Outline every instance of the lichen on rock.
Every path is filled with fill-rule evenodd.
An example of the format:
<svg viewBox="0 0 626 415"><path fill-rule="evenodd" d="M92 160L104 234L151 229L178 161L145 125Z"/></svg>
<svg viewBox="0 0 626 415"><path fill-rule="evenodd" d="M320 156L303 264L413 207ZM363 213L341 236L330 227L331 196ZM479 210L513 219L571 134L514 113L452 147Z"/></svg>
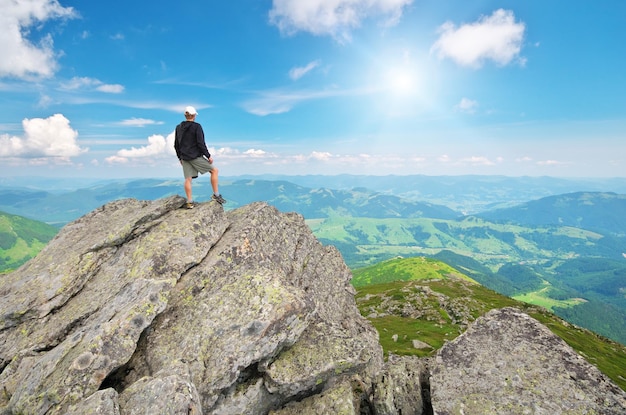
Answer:
<svg viewBox="0 0 626 415"><path fill-rule="evenodd" d="M192 211L180 209L185 200L176 196L151 202L129 199L112 202L66 226L38 257L0 281L1 308L0 357L2 395L0 409L7 413L31 413L46 414L79 413L93 408L113 414L135 413L133 408L154 408L163 412L228 413L234 407L245 413L274 410L293 400L318 393L330 379L374 370L383 364L375 330L358 314L349 280L351 274L336 249L320 245L300 215L281 213L264 203L254 203L226 213L217 203L201 203ZM321 325L328 328L325 341L346 340L339 351L326 358L328 369L322 385L302 382L302 373L313 373L318 367L301 367L301 372L281 376L282 389L269 391L267 384L276 385L270 374L273 362L284 362L289 350L316 348L303 333Z"/></svg>

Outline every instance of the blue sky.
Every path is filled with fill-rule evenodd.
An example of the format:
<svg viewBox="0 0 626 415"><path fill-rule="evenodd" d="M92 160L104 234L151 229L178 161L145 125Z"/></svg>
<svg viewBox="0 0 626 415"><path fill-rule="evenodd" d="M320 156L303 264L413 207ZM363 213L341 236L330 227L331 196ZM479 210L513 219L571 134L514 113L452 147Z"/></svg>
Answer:
<svg viewBox="0 0 626 415"><path fill-rule="evenodd" d="M315 0L143 1L0 0L0 106L0 176L18 175L111 178L124 177L175 177L183 175L173 151L173 132L186 104L197 107L210 151L222 175L259 174L415 174L438 175L485 174L574 177L625 177L626 169L626 1L581 1Z"/></svg>

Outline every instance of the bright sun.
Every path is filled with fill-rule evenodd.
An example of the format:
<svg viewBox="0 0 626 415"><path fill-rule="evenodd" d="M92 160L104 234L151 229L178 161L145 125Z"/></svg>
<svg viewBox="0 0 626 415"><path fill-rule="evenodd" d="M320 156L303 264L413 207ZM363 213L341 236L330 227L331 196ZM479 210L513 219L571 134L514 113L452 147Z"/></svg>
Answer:
<svg viewBox="0 0 626 415"><path fill-rule="evenodd" d="M412 95L417 90L417 83L416 74L409 67L403 67L401 68L396 68L389 70L386 76L386 81L387 87L391 93L399 95Z"/></svg>

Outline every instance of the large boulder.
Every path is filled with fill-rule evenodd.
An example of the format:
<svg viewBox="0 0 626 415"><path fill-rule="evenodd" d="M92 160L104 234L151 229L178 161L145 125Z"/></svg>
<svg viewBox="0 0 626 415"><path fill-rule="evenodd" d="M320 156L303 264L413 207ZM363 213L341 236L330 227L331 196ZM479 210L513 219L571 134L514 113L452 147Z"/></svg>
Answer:
<svg viewBox="0 0 626 415"><path fill-rule="evenodd" d="M617 415L626 413L626 393L620 389L596 368L585 360L561 339L536 320L515 308L505 308L492 311L476 320L465 333L446 345L437 353L430 380L432 406L435 415L470 414L605 414Z"/></svg>
<svg viewBox="0 0 626 415"><path fill-rule="evenodd" d="M194 210L179 209L185 200L177 196L151 202L129 199L112 202L66 226L34 260L0 280L0 388L0 407L7 413L41 414L82 413L123 414L155 413L170 414L231 413L262 414L306 398L359 382L358 400L367 401L373 380L383 364L377 333L356 309L350 271L335 248L320 245L300 215L282 213L264 203L254 203L226 213L217 202L199 204Z"/></svg>

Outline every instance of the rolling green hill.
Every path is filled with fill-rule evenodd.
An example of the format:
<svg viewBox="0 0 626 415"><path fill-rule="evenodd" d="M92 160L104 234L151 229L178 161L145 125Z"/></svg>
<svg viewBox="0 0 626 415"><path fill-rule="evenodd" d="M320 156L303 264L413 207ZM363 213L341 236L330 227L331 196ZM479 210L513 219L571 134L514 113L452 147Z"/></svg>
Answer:
<svg viewBox="0 0 626 415"><path fill-rule="evenodd" d="M512 262L543 263L581 256L611 258L617 259L622 256L623 246L607 239L601 234L583 229L565 226L529 227L511 224L494 223L475 217L468 217L458 220L449 220L426 218L380 219L371 218L334 216L326 219L308 220L308 224L319 239L326 243L335 245L341 250L348 265L354 268L373 264L398 255L407 256L423 255L431 256L445 250L470 257L494 271L500 268L503 264Z"/></svg>
<svg viewBox="0 0 626 415"><path fill-rule="evenodd" d="M438 261L412 258L397 258L372 266L353 270L353 283L357 288L356 301L362 315L372 323L379 333L384 352L403 355L432 356L444 343L457 337L477 318L492 309L512 306L520 309L540 321L619 385L622 389L626 390L626 347L582 328L571 325L543 308L520 302L492 291L453 270L447 265Z"/></svg>
<svg viewBox="0 0 626 415"><path fill-rule="evenodd" d="M58 229L44 223L24 218L16 215L11 215L0 211L0 273L6 272L17 268L36 255L57 233Z"/></svg>
<svg viewBox="0 0 626 415"><path fill-rule="evenodd" d="M358 287L389 282L419 280L428 280L440 278L456 278L463 279L470 282L475 282L474 280L441 261L424 257L413 257L409 258L401 258L385 261L372 266L362 268L355 271L351 282L353 286Z"/></svg>
<svg viewBox="0 0 626 415"><path fill-rule="evenodd" d="M424 256L443 260L459 272L500 293L533 304L544 307L571 322L622 343L626 344L626 262L622 254L626 245L626 239L569 226L525 226L508 223L494 223L473 216L457 220L445 220L424 218L406 219L384 219L341 217L307 221L315 234L323 243L336 246L341 252L346 262L352 269L364 267L399 256L407 257Z"/></svg>

